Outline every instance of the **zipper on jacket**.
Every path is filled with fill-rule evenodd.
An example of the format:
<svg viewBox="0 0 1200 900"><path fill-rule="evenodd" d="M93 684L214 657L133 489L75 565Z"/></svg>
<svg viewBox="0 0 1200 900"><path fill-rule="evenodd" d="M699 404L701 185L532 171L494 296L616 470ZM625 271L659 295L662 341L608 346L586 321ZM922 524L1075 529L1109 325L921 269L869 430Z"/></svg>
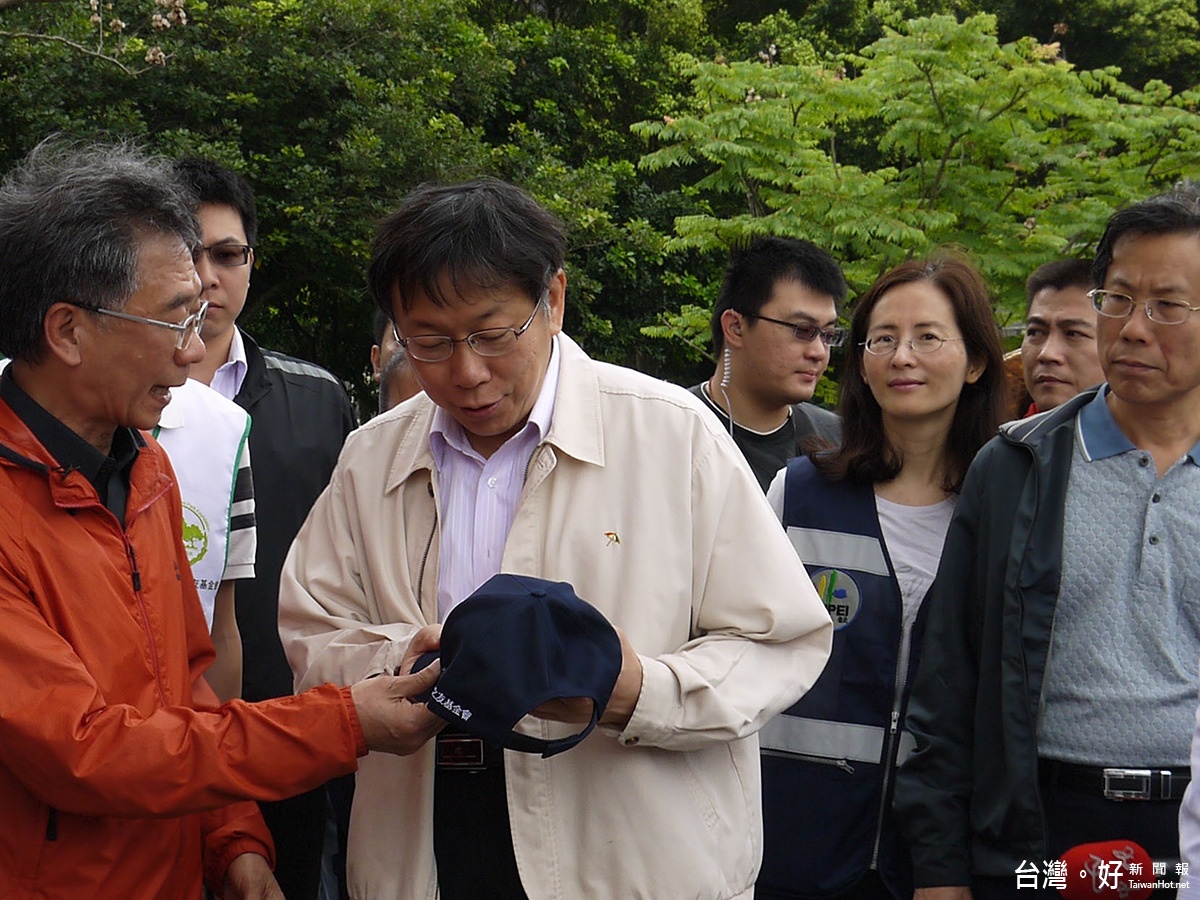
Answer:
<svg viewBox="0 0 1200 900"><path fill-rule="evenodd" d="M899 734L899 722L904 690L907 681L906 672L901 669L900 658L904 658L906 667L911 665L911 635L913 623L903 623L901 635L901 649L908 647L910 652L898 654L889 731L883 763L883 779L881 796L869 869L877 870L883 825L887 809L887 798L891 780L896 767L895 750Z"/></svg>
<svg viewBox="0 0 1200 900"><path fill-rule="evenodd" d="M136 558L135 552L131 543L128 544L129 550L129 556L131 564L131 578L134 591L140 593L142 590L142 584L141 577Z"/></svg>
<svg viewBox="0 0 1200 900"><path fill-rule="evenodd" d="M534 461L537 456L542 444L538 444L531 453L524 469L522 484L522 490L526 486L530 472L532 468Z"/></svg>
<svg viewBox="0 0 1200 900"><path fill-rule="evenodd" d="M837 759L787 751L774 751L766 750L764 755L777 756L790 759L796 759L821 765L832 766L840 769L851 775L856 771L847 759Z"/></svg>
<svg viewBox="0 0 1200 900"><path fill-rule="evenodd" d="M131 579L139 609L143 629L149 646L159 698L165 707L169 705L166 696L166 692L163 686L159 657L142 591L142 582L134 548L128 537L127 533L123 532L127 551L131 567Z"/></svg>
<svg viewBox="0 0 1200 900"><path fill-rule="evenodd" d="M46 840L52 842L57 841L58 837L58 814L56 809L52 807L49 810L46 832Z"/></svg>
<svg viewBox="0 0 1200 900"><path fill-rule="evenodd" d="M419 607L423 594L423 585L426 567L438 525L438 513L436 502L433 502L433 520L420 565L417 587L417 602ZM434 500L434 490L431 480L428 486L429 497Z"/></svg>
<svg viewBox="0 0 1200 900"><path fill-rule="evenodd" d="M1051 665L1051 652L1056 615L1051 618L1050 633L1047 637L1047 656L1046 669L1043 673L1042 688L1037 699L1036 710L1030 708L1028 690L1026 694L1027 714L1030 718L1034 735L1034 749L1036 766L1036 741L1044 704L1043 698L1046 681ZM1049 829L1040 783L1040 771L1037 771L1033 780L1035 802L1038 811L1042 832L1040 841L1044 856L1048 841ZM1032 458L1030 469L1034 482L1034 498L1040 497L1039 471L1037 454L1032 446L1023 443ZM1022 643L1021 663L1023 683L1029 685L1028 663ZM1019 626L1023 628L1025 613L1024 595L1018 590L1020 615ZM1035 509L1029 520L1036 519L1041 509ZM1023 554L1028 550L1028 542Z"/></svg>

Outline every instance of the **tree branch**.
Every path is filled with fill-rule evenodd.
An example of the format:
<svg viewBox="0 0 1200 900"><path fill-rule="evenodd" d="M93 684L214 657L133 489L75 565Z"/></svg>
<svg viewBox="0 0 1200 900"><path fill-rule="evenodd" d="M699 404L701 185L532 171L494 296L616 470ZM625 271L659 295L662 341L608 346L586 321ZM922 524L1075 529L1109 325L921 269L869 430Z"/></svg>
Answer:
<svg viewBox="0 0 1200 900"><path fill-rule="evenodd" d="M756 217L763 217L768 213L765 205L760 196L759 188L757 182L746 175L740 176L746 196L749 210L751 214Z"/></svg>
<svg viewBox="0 0 1200 900"><path fill-rule="evenodd" d="M1178 126L1173 124L1165 135L1147 169L1144 177L1148 181L1152 178L1153 171L1165 153L1171 140L1178 134Z"/></svg>
<svg viewBox="0 0 1200 900"><path fill-rule="evenodd" d="M1027 90L1017 89L1009 101L984 118L984 122L992 122L997 118L1015 107L1020 101L1024 99L1028 92Z"/></svg>
<svg viewBox="0 0 1200 900"><path fill-rule="evenodd" d="M931 99L933 103L939 119L944 125L947 124L947 117L945 111L942 106L935 83L932 77L932 72L931 68L921 67L917 69L924 74L928 86Z"/></svg>
<svg viewBox="0 0 1200 900"><path fill-rule="evenodd" d="M14 32L0 30L0 37L19 39L51 41L61 43L85 55L113 64L126 74L134 77L146 71L151 67L145 66L136 69L131 68L112 56L99 52L61 36L36 33ZM0 0L0 4L13 3L15 0ZM56 2L56 0L34 0L34 2Z"/></svg>

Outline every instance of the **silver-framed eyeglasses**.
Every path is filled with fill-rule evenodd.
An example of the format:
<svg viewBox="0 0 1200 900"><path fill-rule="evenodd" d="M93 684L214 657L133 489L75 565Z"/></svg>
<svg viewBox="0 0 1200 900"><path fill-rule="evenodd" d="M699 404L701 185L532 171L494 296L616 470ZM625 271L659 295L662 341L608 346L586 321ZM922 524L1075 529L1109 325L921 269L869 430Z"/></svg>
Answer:
<svg viewBox="0 0 1200 900"><path fill-rule="evenodd" d="M195 255L197 259L201 256L206 256L213 265L224 268L242 267L248 264L253 249L250 245L231 243L220 243L197 248Z"/></svg>
<svg viewBox="0 0 1200 900"><path fill-rule="evenodd" d="M501 327L483 329L472 333L461 339L456 339L446 335L426 334L405 338L400 336L394 322L392 326L395 339L406 351L411 358L426 362L440 362L450 358L457 344L467 344L475 353L485 357L499 357L514 351L520 336L528 330L537 315L545 306L544 301L539 301L530 316L519 328Z"/></svg>
<svg viewBox="0 0 1200 900"><path fill-rule="evenodd" d="M176 332L175 350L183 350L199 332L205 320L209 302L206 300L201 302L199 310L187 316L181 323L174 323L112 310L79 304L72 305L96 314L169 329Z"/></svg>
<svg viewBox="0 0 1200 900"><path fill-rule="evenodd" d="M1200 306L1191 306L1181 301L1155 298L1151 298L1139 303L1144 307L1147 317L1153 322L1165 325L1180 325L1187 321L1193 311L1200 310ZM1110 318L1125 318L1131 316L1139 302L1126 294L1102 289L1093 289L1087 294L1096 310L1100 315Z"/></svg>
<svg viewBox="0 0 1200 900"><path fill-rule="evenodd" d="M859 344L866 352L876 356L889 356L895 354L901 345L906 345L916 354L927 354L935 352L948 342L963 341L963 338L945 338L933 333L925 333L915 338L900 340L893 335L883 334L868 339Z"/></svg>
<svg viewBox="0 0 1200 900"><path fill-rule="evenodd" d="M830 329L823 329L812 324L791 322L770 317L755 313L739 311L741 315L790 328L793 332L793 336L799 341L810 343L819 337L827 347L840 347L844 343L846 335L844 328L837 327Z"/></svg>

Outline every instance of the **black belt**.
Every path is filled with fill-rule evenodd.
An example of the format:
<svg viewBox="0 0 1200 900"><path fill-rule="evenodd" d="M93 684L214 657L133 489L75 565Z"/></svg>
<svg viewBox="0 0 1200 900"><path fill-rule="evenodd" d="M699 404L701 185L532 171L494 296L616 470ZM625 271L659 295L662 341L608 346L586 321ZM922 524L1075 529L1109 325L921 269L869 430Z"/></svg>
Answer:
<svg viewBox="0 0 1200 900"><path fill-rule="evenodd" d="M1093 767L1051 760L1041 760L1041 771L1043 778L1049 785L1077 791L1099 794L1107 799L1119 801L1130 800L1150 800L1157 801L1181 799L1190 780L1190 770L1186 768L1167 769L1162 768Z"/></svg>
<svg viewBox="0 0 1200 900"><path fill-rule="evenodd" d="M438 874L439 895L442 900L528 900L522 887L516 863L508 812L502 747L487 744L472 736L445 729L436 740L437 764L434 775L433 845Z"/></svg>

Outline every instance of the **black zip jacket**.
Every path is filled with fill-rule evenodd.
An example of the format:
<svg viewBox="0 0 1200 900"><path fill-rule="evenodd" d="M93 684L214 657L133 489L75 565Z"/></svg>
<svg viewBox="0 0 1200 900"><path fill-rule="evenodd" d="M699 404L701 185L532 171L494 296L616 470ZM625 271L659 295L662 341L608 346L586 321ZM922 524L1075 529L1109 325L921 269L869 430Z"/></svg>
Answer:
<svg viewBox="0 0 1200 900"><path fill-rule="evenodd" d="M946 540L938 575L926 601L927 615L921 660L908 707L906 725L917 747L898 773L893 806L898 822L913 851L915 886L970 886L972 875L1011 878L1020 861L1045 859L1046 831L1038 784L1037 718L1061 573L1063 521L1077 412L1097 394L1093 388L1050 412L1008 424L979 453L968 472Z"/></svg>
<svg viewBox="0 0 1200 900"><path fill-rule="evenodd" d="M278 597L281 569L287 553L315 500L327 485L346 436L356 426L355 414L344 386L333 374L313 364L260 348L254 340L242 332L248 366L243 385L233 400L252 416L249 444L255 483L257 535L255 578L236 582L236 612L243 645L243 698L251 701L293 694L293 677L278 634Z"/></svg>

